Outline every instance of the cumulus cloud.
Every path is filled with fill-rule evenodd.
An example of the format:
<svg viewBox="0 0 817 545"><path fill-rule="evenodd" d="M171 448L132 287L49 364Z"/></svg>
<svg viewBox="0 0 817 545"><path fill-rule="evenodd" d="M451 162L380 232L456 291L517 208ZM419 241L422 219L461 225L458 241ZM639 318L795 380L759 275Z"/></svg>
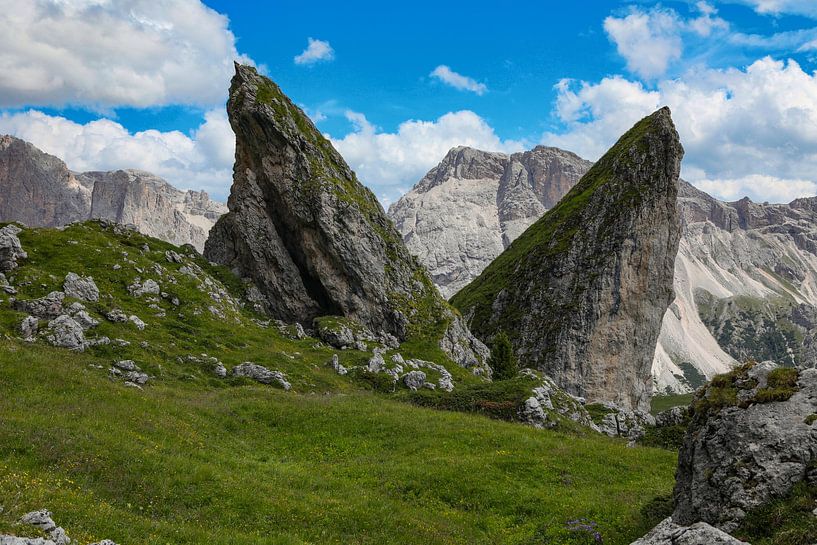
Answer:
<svg viewBox="0 0 817 545"><path fill-rule="evenodd" d="M805 180L782 179L766 175L751 175L740 179L722 179L718 180L700 179L694 182L697 187L706 192L726 201L735 201L747 195L755 201L784 202L789 202L799 197L817 195L817 183Z"/></svg>
<svg viewBox="0 0 817 545"><path fill-rule="evenodd" d="M452 147L463 145L493 151L518 151L524 148L524 143L500 139L487 122L472 111L464 110L446 114L433 121L411 120L401 123L394 133L381 132L361 114L356 112L347 112L347 118L355 125L355 130L343 138L331 140L363 182L374 189L384 203L395 198L419 181L426 172L436 165Z"/></svg>
<svg viewBox="0 0 817 545"><path fill-rule="evenodd" d="M0 107L80 105L100 109L128 106L141 107L174 104L190 104L211 106L224 101L234 59L249 61L236 52L234 35L229 31L227 18L196 0L32 0L28 1L0 0Z"/></svg>
<svg viewBox="0 0 817 545"><path fill-rule="evenodd" d="M782 62L768 57L757 61L744 69L700 69L687 72L683 77L658 82L655 90L646 89L642 84L618 77L605 79L597 83L563 81L557 87L556 115L566 124L567 130L561 133L547 133L542 137L545 143L570 149L590 159L596 159L639 119L663 105L669 105L686 150L683 175L695 183L705 183L709 190L723 196L735 194L741 190L760 200L787 200L794 196L814 195L813 186L803 182L814 178L817 171L817 75L805 72L795 61ZM784 191L785 180L795 181ZM714 190L721 183L724 190Z"/></svg>
<svg viewBox="0 0 817 545"><path fill-rule="evenodd" d="M154 130L131 133L120 124L108 119L101 119L81 124L56 116L51 116L35 110L11 114L0 114L0 134L11 134L28 141L44 151L63 159L70 169L77 171L135 168L149 171L164 178L173 185L182 189L207 189L216 199L225 200L231 184L235 139L224 111L220 109L207 112L202 124L190 136L178 131L161 132Z"/></svg>
<svg viewBox="0 0 817 545"><path fill-rule="evenodd" d="M636 7L630 8L629 13L623 17L608 16L604 22L604 29L611 40L615 43L618 53L626 60L628 70L645 78L653 78L663 75L672 63L681 59L683 51L683 39L685 34L691 34L703 38L709 37L715 30L728 28L727 22L716 16L717 12L713 6L705 2L698 2L695 7L699 12L699 16L687 19L682 19L674 9L655 8L645 11Z"/></svg>
<svg viewBox="0 0 817 545"><path fill-rule="evenodd" d="M764 14L777 15L786 13L802 15L817 18L817 4L812 0L737 0L738 2L749 6L759 13Z"/></svg>
<svg viewBox="0 0 817 545"><path fill-rule="evenodd" d="M430 76L435 78L444 83L459 90L469 91L481 96L488 90L486 85L478 82L472 78L465 76L454 71L449 67L445 65L439 65L431 72Z"/></svg>
<svg viewBox="0 0 817 545"><path fill-rule="evenodd" d="M334 51L328 41L310 38L308 40L308 46L302 53L294 57L295 64L302 65L308 65L323 61L330 61L334 59Z"/></svg>

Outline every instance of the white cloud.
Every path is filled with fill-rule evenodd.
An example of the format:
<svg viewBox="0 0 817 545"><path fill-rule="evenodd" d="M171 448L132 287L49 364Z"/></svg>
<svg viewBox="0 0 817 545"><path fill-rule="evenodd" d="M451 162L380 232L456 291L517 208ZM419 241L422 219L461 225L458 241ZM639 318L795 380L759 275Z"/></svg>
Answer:
<svg viewBox="0 0 817 545"><path fill-rule="evenodd" d="M521 142L501 140L487 122L472 111L465 110L446 114L433 121L410 120L403 122L394 133L379 132L361 113L347 111L347 118L357 127L353 132L340 139L331 140L363 182L375 190L383 202L396 198L421 179L424 174L438 163L452 147L463 145L493 151L518 151L526 147Z"/></svg>
<svg viewBox="0 0 817 545"><path fill-rule="evenodd" d="M481 96L487 91L487 86L471 78L458 73L452 70L447 65L439 65L431 72L430 76L436 78L446 84L459 90L464 90L469 91Z"/></svg>
<svg viewBox="0 0 817 545"><path fill-rule="evenodd" d="M636 7L631 7L628 14L623 17L608 16L604 22L604 28L609 37L616 45L618 53L626 60L629 71L647 79L658 77L666 73L671 64L681 59L684 47L684 37L691 34L698 38L708 38L714 31L728 29L728 23L715 15L718 11L708 2L697 2L696 9L701 13L697 17L686 19L681 18L676 11L659 7L644 11Z"/></svg>
<svg viewBox="0 0 817 545"><path fill-rule="evenodd" d="M619 77L605 79L598 83L563 82L558 85L557 114L569 128L563 134L547 133L542 137L545 143L570 149L590 159L596 159L639 119L663 105L669 105L686 151L683 174L692 182L707 181L709 190L724 195L740 188L760 200L778 200L813 193L813 187L800 182L817 178L817 75L806 73L795 61L781 62L767 57L757 61L745 69L701 69L688 72L681 78L659 82L655 91ZM785 180L794 180L791 193L780 189ZM721 192L711 189L721 182L724 188Z"/></svg>
<svg viewBox="0 0 817 545"><path fill-rule="evenodd" d="M225 200L231 184L235 142L225 111L220 109L207 112L204 121L190 137L178 131L162 132L153 130L131 133L118 123L107 119L101 119L84 124L79 124L62 117L50 116L35 110L11 114L0 114L0 134L8 133L28 141L44 151L63 159L70 169L77 171L135 168L145 170L161 176L176 187L184 189L207 189L216 199Z"/></svg>
<svg viewBox="0 0 817 545"><path fill-rule="evenodd" d="M174 104L216 105L225 99L233 60L249 61L237 53L233 34L228 30L228 19L197 0L18 0L0 0L0 107L80 105L100 109L128 106L141 107Z"/></svg>
<svg viewBox="0 0 817 545"><path fill-rule="evenodd" d="M786 13L817 17L817 4L812 0L737 0L738 2L749 6L759 13L763 14L778 15Z"/></svg>
<svg viewBox="0 0 817 545"><path fill-rule="evenodd" d="M308 65L323 61L330 61L334 59L334 51L328 41L310 38L308 40L308 46L302 53L294 57L295 64L302 65Z"/></svg>
<svg viewBox="0 0 817 545"><path fill-rule="evenodd" d="M800 197L817 195L817 185L814 181L802 180L782 179L766 175L750 175L740 179L721 179L717 180L701 179L693 182L698 188L719 198L728 201L735 201L747 195L755 201L788 202Z"/></svg>

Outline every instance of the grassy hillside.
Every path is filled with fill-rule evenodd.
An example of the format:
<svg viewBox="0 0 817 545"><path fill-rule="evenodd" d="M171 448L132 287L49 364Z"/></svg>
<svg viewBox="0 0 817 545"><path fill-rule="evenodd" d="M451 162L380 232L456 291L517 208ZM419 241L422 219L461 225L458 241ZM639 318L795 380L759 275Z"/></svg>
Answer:
<svg viewBox="0 0 817 545"><path fill-rule="evenodd" d="M83 303L101 324L87 334L126 340L129 346L101 345L80 353L20 340L16 329L25 314L12 310L8 296L0 296L0 527L0 532L31 534L13 523L29 509L47 508L80 544L104 537L125 545L158 544L300 544L304 543L495 544L594 543L591 535L569 531L567 522L582 518L596 522L606 544L627 544L644 533L653 521L642 518L641 508L672 490L676 454L666 450L626 447L624 441L573 431L542 431L473 414L435 410L400 401L408 393L378 394L364 378L338 375L327 365L335 352L346 367L365 362L370 353L332 350L311 338L292 339L272 326L261 326L251 311L232 304L244 287L228 273L167 244L132 233L115 233L91 222L61 230L26 230L19 236L30 257L12 277L20 299L30 299L60 288L67 272L93 275L102 295L99 303ZM223 361L227 368L248 360L285 373L292 386L291 392L241 379L216 377L205 367L184 358L204 352ZM143 390L131 388L107 376L111 362L131 358L152 377ZM159 281L167 297L157 296L152 310L145 297L130 296L127 289L137 277ZM101 316L115 307L140 317L148 325L141 331L131 323L110 323ZM458 389L483 388L482 381L465 370L448 365ZM201 269L197 280L181 271L195 264ZM166 250L184 255L183 263L167 261ZM411 345L400 350L410 358Z"/></svg>

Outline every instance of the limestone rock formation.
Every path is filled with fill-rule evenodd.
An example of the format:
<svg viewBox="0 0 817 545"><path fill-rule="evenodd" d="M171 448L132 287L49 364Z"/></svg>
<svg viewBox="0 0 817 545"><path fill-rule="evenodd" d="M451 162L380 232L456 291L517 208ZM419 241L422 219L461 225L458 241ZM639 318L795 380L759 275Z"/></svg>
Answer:
<svg viewBox="0 0 817 545"><path fill-rule="evenodd" d="M539 146L530 151L510 155L480 151L466 146L455 148L410 191L389 209L389 213L409 249L429 269L432 279L446 298L451 296L471 281L523 231L546 211L559 201L593 164L561 149Z"/></svg>
<svg viewBox="0 0 817 545"><path fill-rule="evenodd" d="M817 254L817 198L801 198L789 204L756 204L746 199L733 203L723 203L681 180L678 201L683 230L674 273L675 300L665 314L652 368L655 390L662 392L691 392L717 374L729 371L740 359L771 360L803 367L817 365ZM528 180L525 191L504 189L516 157L464 148L455 148L410 191L388 210L408 247L428 269L441 292L449 296L475 278L515 237L509 221L522 229L535 222L558 198L558 193L569 189L571 179L575 182L591 163L569 160L572 154L539 146L526 154L550 163L550 170L535 169L520 177ZM500 210L516 209L515 219L500 221ZM541 205L531 205L531 192Z"/></svg>
<svg viewBox="0 0 817 545"><path fill-rule="evenodd" d="M672 518L667 518L646 535L630 545L749 545L706 523L700 522L687 526L682 526L673 522Z"/></svg>
<svg viewBox="0 0 817 545"><path fill-rule="evenodd" d="M210 228L226 210L226 205L211 200L205 192L177 190L162 179L150 173L134 170L77 173L72 171L59 159L41 151L31 144L10 136L0 136L0 222L16 221L31 226L55 227L89 219L104 219L125 224L133 224L143 233L180 245L191 244L201 251Z"/></svg>
<svg viewBox="0 0 817 545"><path fill-rule="evenodd" d="M769 361L761 364L743 366L726 375L719 376L706 388L698 392L693 403L693 417L680 452L676 477L674 522L682 524L704 521L728 532L733 531L748 512L774 499L783 497L798 483L807 480L817 485L817 369L801 370L778 367Z"/></svg>
<svg viewBox="0 0 817 545"><path fill-rule="evenodd" d="M237 65L228 103L229 120L236 135L236 162L228 212L212 230L204 251L209 260L227 265L241 276L252 280L263 296L263 305L272 317L309 326L319 316L339 316L356 321L373 332L384 331L400 340L429 332L453 321L455 314L440 296L420 264L412 257L372 192L362 186L343 159L306 116L273 82L257 73L253 67ZM471 344L467 338L459 346Z"/></svg>
<svg viewBox="0 0 817 545"><path fill-rule="evenodd" d="M543 370L569 392L594 401L612 401L625 408L647 409L651 390L651 367L662 318L673 297L673 269L681 231L677 207L678 177L683 151L667 107L635 124L559 203L515 240L479 277L451 299L469 321L472 330L485 342L501 329L508 332L521 363Z"/></svg>

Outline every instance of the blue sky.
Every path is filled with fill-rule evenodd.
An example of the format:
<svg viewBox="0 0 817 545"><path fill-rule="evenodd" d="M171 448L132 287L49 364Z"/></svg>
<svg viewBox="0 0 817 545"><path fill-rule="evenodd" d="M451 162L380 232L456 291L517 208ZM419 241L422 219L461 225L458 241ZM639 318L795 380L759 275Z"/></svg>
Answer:
<svg viewBox="0 0 817 545"><path fill-rule="evenodd" d="M658 107L669 103L687 151L683 175L701 188L730 201L746 194L756 200L784 201L817 193L817 2L800 0L675 1L487 2L253 2L181 0L0 0L0 131L15 134L64 159L72 170L142 168L163 176L179 187L204 188L223 200L229 192L233 140L223 109L233 59L254 63L308 112L385 204L395 201L455 144L511 152L541 144L558 145L594 160L629 126Z"/></svg>

